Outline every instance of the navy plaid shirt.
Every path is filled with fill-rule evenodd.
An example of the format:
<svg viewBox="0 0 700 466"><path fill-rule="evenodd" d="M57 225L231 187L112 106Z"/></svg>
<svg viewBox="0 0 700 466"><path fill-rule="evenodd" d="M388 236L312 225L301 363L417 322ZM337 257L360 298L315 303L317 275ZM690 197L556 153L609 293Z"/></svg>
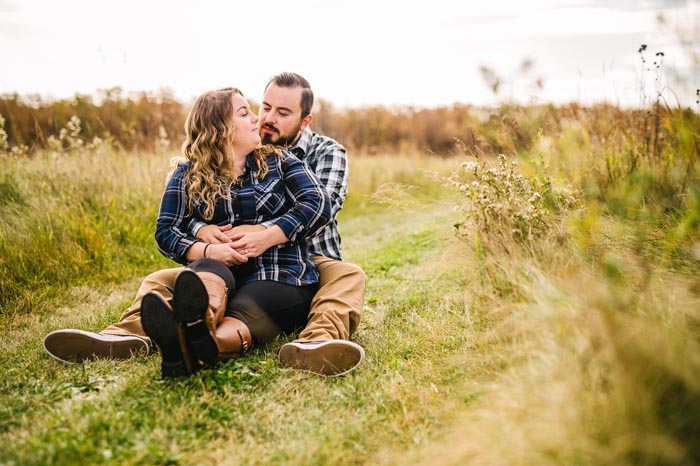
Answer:
<svg viewBox="0 0 700 466"><path fill-rule="evenodd" d="M271 280L298 286L312 284L318 282L318 269L310 259L309 245L306 238L323 228L330 219L331 211L328 195L307 165L284 151L281 157L273 154L268 157L269 172L264 180L255 180L255 165L251 157L247 158L241 186L233 186L231 199L220 198L217 202L211 223L219 225L231 224L235 225L269 223L278 225L285 233L290 242L269 249L260 256L238 266L231 267L238 284L261 280ZM156 238L159 250L166 256L182 264L187 264L186 253L195 242L202 241L189 233L190 222L205 222L203 215L204 205L199 205L188 215L187 208L186 175L191 163L186 162L178 165L164 192L157 221Z"/></svg>
<svg viewBox="0 0 700 466"><path fill-rule="evenodd" d="M341 248L341 238L338 230L337 217L343 206L347 194L348 178L348 167L346 151L344 147L336 141L328 137L319 135L307 127L302 133L297 143L289 148L287 150L309 166L329 194L331 202L331 219L324 229L307 239L312 255L319 255L339 260L343 260ZM199 229L208 224L205 222L193 222L190 226L190 230L194 236ZM274 221L267 221L262 224L268 228L273 225Z"/></svg>

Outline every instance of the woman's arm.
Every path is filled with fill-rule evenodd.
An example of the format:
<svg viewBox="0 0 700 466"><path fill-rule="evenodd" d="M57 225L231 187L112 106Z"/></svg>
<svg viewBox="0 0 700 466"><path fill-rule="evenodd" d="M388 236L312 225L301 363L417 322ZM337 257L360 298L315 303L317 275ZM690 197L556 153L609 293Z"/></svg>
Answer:
<svg viewBox="0 0 700 466"><path fill-rule="evenodd" d="M156 240L161 253L179 263L184 264L203 257L213 258L221 261L230 266L246 262L247 258L233 248L231 243L216 245L206 243L189 233L188 226L193 218L192 214L187 214L186 174L189 164L181 164L176 169L167 185L162 198L156 228Z"/></svg>
<svg viewBox="0 0 700 466"><path fill-rule="evenodd" d="M190 164L179 164L167 184L162 197L156 225L156 231L155 236L159 251L165 256L179 263L184 264L188 263L187 253L195 244L202 241L188 233L187 228L192 216L187 214L186 174ZM204 245L200 244L194 251L203 250Z"/></svg>

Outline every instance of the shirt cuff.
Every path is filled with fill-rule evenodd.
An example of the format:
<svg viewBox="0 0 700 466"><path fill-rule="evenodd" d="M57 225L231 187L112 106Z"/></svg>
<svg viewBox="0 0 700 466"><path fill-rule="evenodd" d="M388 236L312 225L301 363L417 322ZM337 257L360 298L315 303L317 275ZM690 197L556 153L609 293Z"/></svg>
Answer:
<svg viewBox="0 0 700 466"><path fill-rule="evenodd" d="M295 242L298 236L303 230L303 226L300 224L291 220L285 216L282 216L274 221L273 224L279 226L282 230L290 242Z"/></svg>
<svg viewBox="0 0 700 466"><path fill-rule="evenodd" d="M191 234L196 237L197 234L199 230L203 227L207 225L207 223L198 221L194 219L189 222L188 228Z"/></svg>
<svg viewBox="0 0 700 466"><path fill-rule="evenodd" d="M187 253L190 248L196 243L204 241L197 239L190 239L184 238L179 241L176 249L177 251L177 257L174 258L175 261L182 264L187 264L188 262L187 257Z"/></svg>

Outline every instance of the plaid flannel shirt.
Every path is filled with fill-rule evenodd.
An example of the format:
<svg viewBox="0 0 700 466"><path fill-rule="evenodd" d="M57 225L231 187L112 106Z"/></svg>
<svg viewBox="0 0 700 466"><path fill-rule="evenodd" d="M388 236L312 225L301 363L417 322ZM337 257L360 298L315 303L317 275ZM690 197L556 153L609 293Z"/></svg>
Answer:
<svg viewBox="0 0 700 466"><path fill-rule="evenodd" d="M348 167L346 149L336 141L328 137L319 135L307 127L302 133L298 143L289 148L290 152L309 166L329 194L331 203L331 219L324 229L308 239L311 253L339 260L343 260L341 248L341 238L338 230L337 217L343 206L347 194L348 180Z"/></svg>
<svg viewBox="0 0 700 466"><path fill-rule="evenodd" d="M341 238L338 230L337 217L343 206L347 194L348 176L348 167L346 149L336 141L328 137L319 135L307 127L302 133L297 143L287 149L311 169L329 194L331 203L331 219L324 229L320 230L316 235L308 238L311 255L319 255L339 260L343 260L341 248ZM193 221L190 226L190 230L194 236L202 226L206 226L207 222ZM262 224L268 228L274 224L271 220Z"/></svg>
<svg viewBox="0 0 700 466"><path fill-rule="evenodd" d="M284 151L282 156L272 155L268 157L269 172L264 180L255 180L255 165L250 156L246 161L242 185L231 187L232 195L230 199L218 198L212 222L218 225L258 224L270 222L279 226L290 241L269 249L261 255L231 269L239 284L260 280L271 280L299 286L318 282L318 269L310 259L309 246L306 238L324 227L329 220L331 211L328 195L307 165ZM202 241L190 233L191 222L204 223L204 205L196 205L192 213L187 211L186 175L191 163L187 162L178 165L164 192L157 221L156 238L159 250L166 256L182 264L187 264L186 253L195 242Z"/></svg>

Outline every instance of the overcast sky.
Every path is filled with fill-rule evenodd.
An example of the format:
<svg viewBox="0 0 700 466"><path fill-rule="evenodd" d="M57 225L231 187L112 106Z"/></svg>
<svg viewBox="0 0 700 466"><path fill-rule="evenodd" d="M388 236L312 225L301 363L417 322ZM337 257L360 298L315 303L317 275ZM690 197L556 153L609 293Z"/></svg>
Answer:
<svg viewBox="0 0 700 466"><path fill-rule="evenodd" d="M0 0L0 93L38 93L46 97L61 98L117 86L126 90L147 91L170 88L179 99L187 100L207 90L228 85L239 87L247 96L258 102L268 77L282 70L296 71L310 80L317 96L340 106L360 106L372 104L432 106L456 103L490 104L508 98L524 102L608 101L630 106L640 103L640 82L654 83L654 69L643 71L638 49L644 42L649 65L657 52L664 51L663 77L680 95L684 106L694 107L699 74L672 32L659 26L656 17L660 12L673 24L696 32L686 45L700 50L698 31L700 0L487 0L271 0L263 1L187 0ZM497 96L488 88L479 70L485 65L503 79ZM520 69L524 59L533 62L529 71ZM685 77L685 83L672 81L673 76ZM533 84L541 77L543 88L539 89Z"/></svg>

